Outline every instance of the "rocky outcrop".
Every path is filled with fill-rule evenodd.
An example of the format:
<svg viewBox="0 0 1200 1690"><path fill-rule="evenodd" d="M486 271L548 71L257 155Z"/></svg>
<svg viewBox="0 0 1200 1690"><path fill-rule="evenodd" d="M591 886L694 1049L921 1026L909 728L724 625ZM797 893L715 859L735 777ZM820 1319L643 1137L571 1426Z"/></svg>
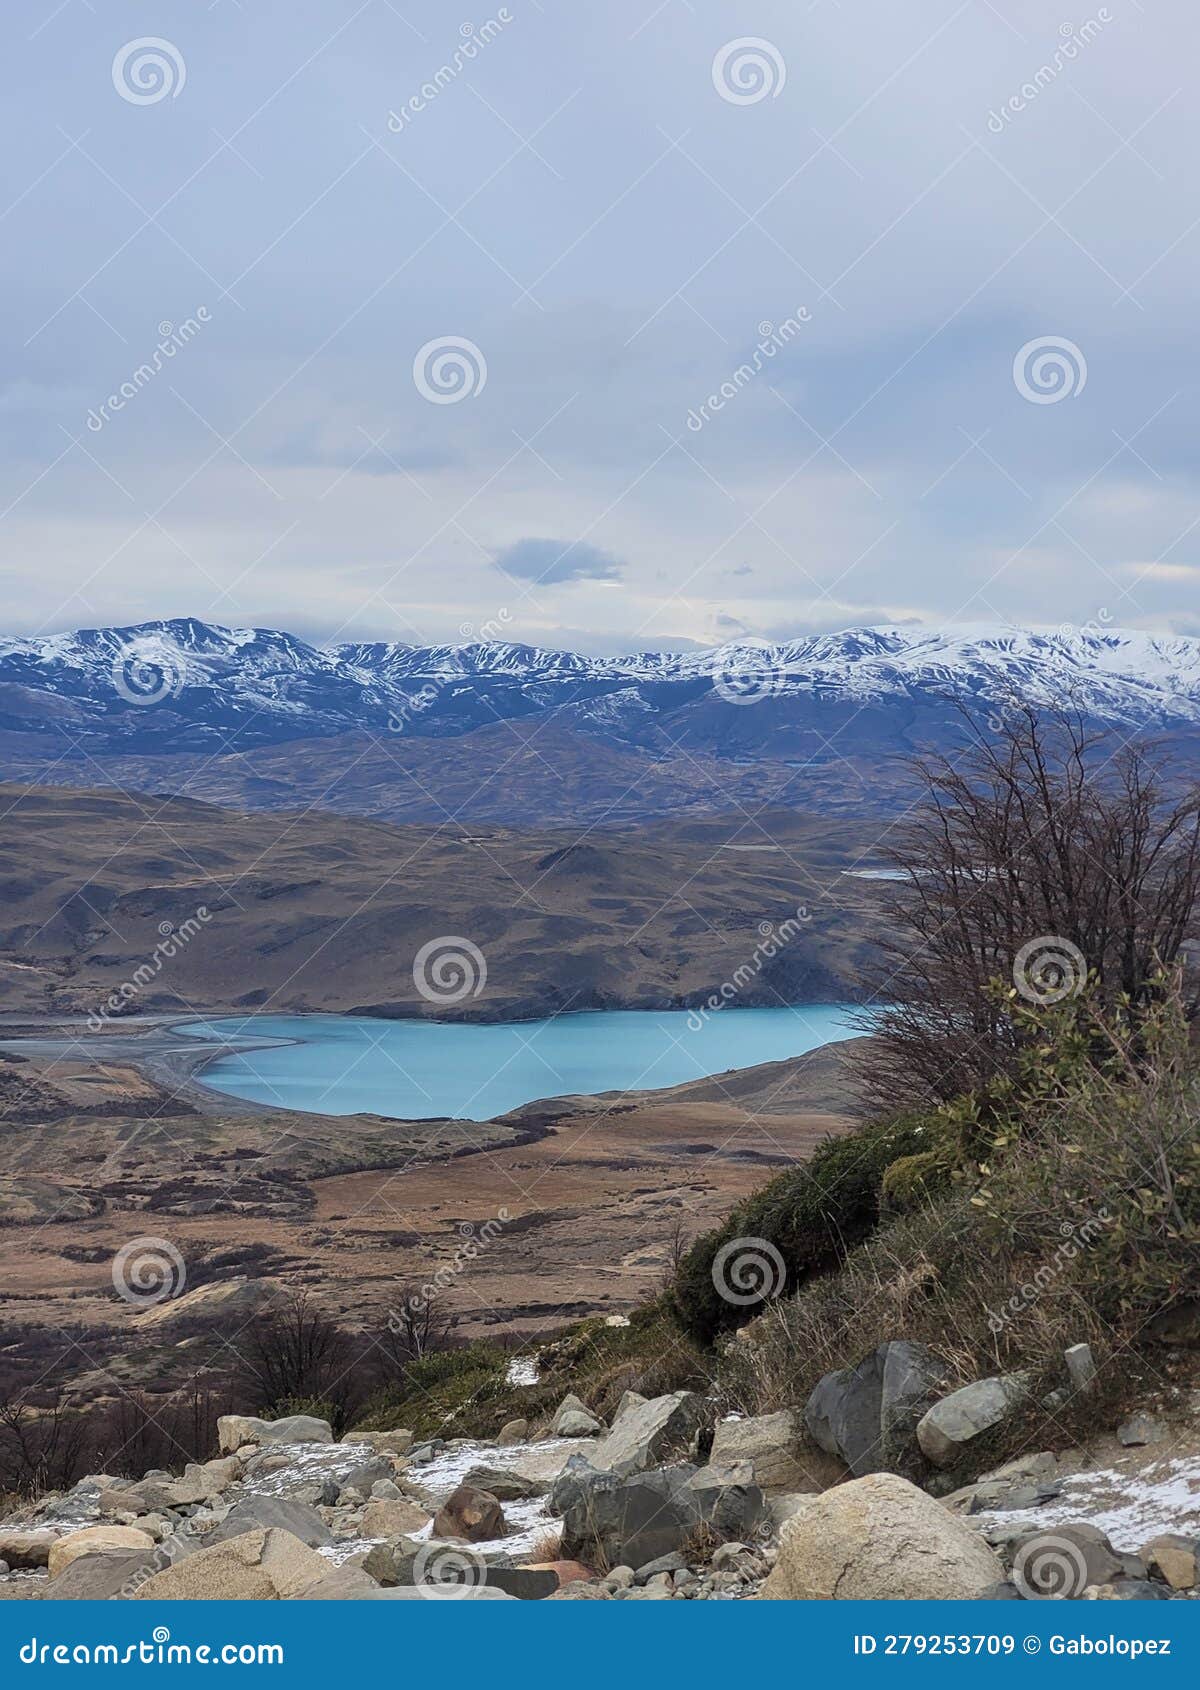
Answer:
<svg viewBox="0 0 1200 1690"><path fill-rule="evenodd" d="M227 1455L246 1445L260 1446L274 1444L290 1445L300 1443L329 1443L333 1441L331 1428L328 1422L314 1417L301 1415L286 1417L272 1421L249 1416L227 1415L217 1419L218 1443L222 1454Z"/></svg>
<svg viewBox="0 0 1200 1690"><path fill-rule="evenodd" d="M358 1431L347 1433L340 1442L347 1445L362 1445L375 1452L383 1454L406 1455L414 1443L413 1433L407 1429L400 1428L389 1431Z"/></svg>
<svg viewBox="0 0 1200 1690"><path fill-rule="evenodd" d="M532 1499L545 1494L552 1488L548 1480L527 1477L510 1468L486 1464L478 1464L470 1469L463 1479L463 1484L489 1493L502 1503Z"/></svg>
<svg viewBox="0 0 1200 1690"><path fill-rule="evenodd" d="M692 1438L709 1417L705 1400L697 1393L681 1391L651 1399L629 1404L616 1420L611 1431L598 1444L591 1457L592 1466L625 1477L661 1464L673 1454L685 1453Z"/></svg>
<svg viewBox="0 0 1200 1690"><path fill-rule="evenodd" d="M878 1473L845 1483L813 1498L782 1526L778 1559L760 1594L763 1599L810 1600L973 1599L1004 1578L1001 1563L979 1535L913 1484L898 1475Z"/></svg>
<svg viewBox="0 0 1200 1690"><path fill-rule="evenodd" d="M1006 1420L1028 1395L1029 1383L1023 1374L1010 1374L983 1379L964 1386L939 1399L918 1422L916 1432L921 1451L934 1465L945 1468L952 1467L965 1457L973 1440Z"/></svg>
<svg viewBox="0 0 1200 1690"><path fill-rule="evenodd" d="M712 1466L718 1468L749 1464L753 1481L768 1497L786 1493L814 1491L822 1487L799 1456L800 1416L791 1409L758 1417L721 1421L716 1425L709 1459Z"/></svg>
<svg viewBox="0 0 1200 1690"><path fill-rule="evenodd" d="M558 1481L551 1495L551 1509L560 1508L563 1516L561 1554L602 1570L621 1565L640 1567L664 1555L677 1552L702 1524L719 1535L740 1538L753 1532L765 1508L761 1492L751 1484L728 1484L711 1471L679 1464L625 1477L577 1468Z"/></svg>
<svg viewBox="0 0 1200 1690"><path fill-rule="evenodd" d="M102 1524L85 1528L58 1538L50 1547L47 1564L51 1579L56 1578L80 1557L115 1549L150 1551L154 1546L154 1538L147 1532L136 1527Z"/></svg>
<svg viewBox="0 0 1200 1690"><path fill-rule="evenodd" d="M917 1424L945 1383L945 1368L927 1347L901 1339L880 1345L854 1367L825 1374L809 1398L804 1414L806 1429L819 1448L838 1457L856 1478L875 1472L911 1469L920 1465L916 1436Z"/></svg>
<svg viewBox="0 0 1200 1690"><path fill-rule="evenodd" d="M394 1499L371 1499L363 1509L359 1529L365 1539L387 1539L420 1531L430 1523L430 1513L412 1500L402 1497Z"/></svg>
<svg viewBox="0 0 1200 1690"><path fill-rule="evenodd" d="M236 1502L225 1517L202 1541L207 1545L226 1541L248 1531L276 1529L288 1533L307 1546L314 1549L332 1544L333 1536L324 1521L314 1508L290 1498L265 1495L247 1495Z"/></svg>
<svg viewBox="0 0 1200 1690"><path fill-rule="evenodd" d="M137 1591L135 1599L158 1601L187 1600L281 1600L300 1596L330 1572L330 1563L285 1530L271 1529L246 1532L193 1554L147 1579Z"/></svg>
<svg viewBox="0 0 1200 1690"><path fill-rule="evenodd" d="M47 1567L50 1551L55 1541L55 1534L47 1531L16 1528L12 1529L0 1529L0 1557L12 1570L24 1570Z"/></svg>

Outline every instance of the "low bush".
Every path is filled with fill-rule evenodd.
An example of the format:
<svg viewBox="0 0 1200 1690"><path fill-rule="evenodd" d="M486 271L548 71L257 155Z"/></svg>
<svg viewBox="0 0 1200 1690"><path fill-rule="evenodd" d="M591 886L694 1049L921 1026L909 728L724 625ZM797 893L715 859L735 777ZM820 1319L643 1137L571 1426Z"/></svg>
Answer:
<svg viewBox="0 0 1200 1690"><path fill-rule="evenodd" d="M684 1332L697 1344L710 1344L717 1335L747 1321L760 1311L762 1304L732 1299L722 1293L719 1252L741 1240L764 1240L782 1259L787 1290L794 1290L811 1276L833 1270L879 1223L884 1175L896 1161L929 1152L942 1131L938 1116L918 1114L869 1124L849 1135L824 1142L808 1163L779 1176L738 1205L720 1228L697 1239L681 1261L670 1291L673 1308Z"/></svg>

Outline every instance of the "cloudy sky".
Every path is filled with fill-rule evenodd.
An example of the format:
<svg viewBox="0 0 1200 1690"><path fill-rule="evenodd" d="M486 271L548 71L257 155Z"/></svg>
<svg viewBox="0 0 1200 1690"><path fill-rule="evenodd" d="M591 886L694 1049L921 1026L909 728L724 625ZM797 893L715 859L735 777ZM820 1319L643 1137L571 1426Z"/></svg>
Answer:
<svg viewBox="0 0 1200 1690"><path fill-rule="evenodd" d="M8 633L176 616L289 627L311 637L443 641L490 634L598 651L767 637L881 621L1121 624L1200 633L1200 399L1196 384L1198 11L1192 0L1122 0L1065 14L1038 0L603 0L521 0L464 14L427 0L12 0L5 6L0 265L5 352L0 378L0 553Z"/></svg>

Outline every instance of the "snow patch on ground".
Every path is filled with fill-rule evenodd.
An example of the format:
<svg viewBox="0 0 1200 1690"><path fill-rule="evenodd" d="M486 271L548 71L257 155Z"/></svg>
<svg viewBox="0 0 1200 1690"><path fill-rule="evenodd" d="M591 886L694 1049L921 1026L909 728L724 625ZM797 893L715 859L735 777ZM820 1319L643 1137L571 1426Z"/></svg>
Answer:
<svg viewBox="0 0 1200 1690"><path fill-rule="evenodd" d="M1138 1473L1124 1474L1110 1468L1084 1472L1065 1477L1061 1496L1034 1509L981 1512L971 1523L992 1525L1028 1522L1031 1531L1084 1522L1103 1530L1117 1550L1134 1554L1152 1538L1164 1532L1200 1533L1200 1456L1156 1460Z"/></svg>

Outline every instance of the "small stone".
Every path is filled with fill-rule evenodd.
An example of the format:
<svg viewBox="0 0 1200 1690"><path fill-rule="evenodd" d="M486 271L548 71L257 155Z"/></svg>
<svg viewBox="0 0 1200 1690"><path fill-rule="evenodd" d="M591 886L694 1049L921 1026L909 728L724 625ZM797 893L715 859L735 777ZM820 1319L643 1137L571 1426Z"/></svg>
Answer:
<svg viewBox="0 0 1200 1690"><path fill-rule="evenodd" d="M748 1546L739 1542L731 1542L720 1545L714 1552L712 1556L712 1565L715 1571L735 1567L739 1559L752 1553Z"/></svg>
<svg viewBox="0 0 1200 1690"><path fill-rule="evenodd" d="M1146 1413L1136 1413L1119 1426L1116 1434L1119 1442L1126 1447L1138 1447L1165 1442L1169 1435L1168 1428L1164 1422Z"/></svg>
<svg viewBox="0 0 1200 1690"><path fill-rule="evenodd" d="M524 1418L516 1418L506 1423L501 1429L496 1439L497 1447L503 1448L511 1446L526 1440L529 1428L528 1420Z"/></svg>
<svg viewBox="0 0 1200 1690"><path fill-rule="evenodd" d="M371 1487L370 1494L371 1500L388 1500L393 1501L402 1499L403 1494L393 1480L377 1480Z"/></svg>
<svg viewBox="0 0 1200 1690"><path fill-rule="evenodd" d="M1065 1350L1064 1359L1072 1387L1079 1392L1087 1391L1091 1386L1096 1376L1097 1370L1091 1347L1084 1341Z"/></svg>
<svg viewBox="0 0 1200 1690"><path fill-rule="evenodd" d="M635 1570L627 1566L618 1566L608 1573L603 1581L606 1585L615 1590L622 1590L630 1587L635 1583Z"/></svg>
<svg viewBox="0 0 1200 1690"><path fill-rule="evenodd" d="M1141 1558L1150 1572L1156 1574L1174 1590L1193 1590L1200 1581L1200 1540L1173 1533L1157 1536L1142 1549Z"/></svg>

